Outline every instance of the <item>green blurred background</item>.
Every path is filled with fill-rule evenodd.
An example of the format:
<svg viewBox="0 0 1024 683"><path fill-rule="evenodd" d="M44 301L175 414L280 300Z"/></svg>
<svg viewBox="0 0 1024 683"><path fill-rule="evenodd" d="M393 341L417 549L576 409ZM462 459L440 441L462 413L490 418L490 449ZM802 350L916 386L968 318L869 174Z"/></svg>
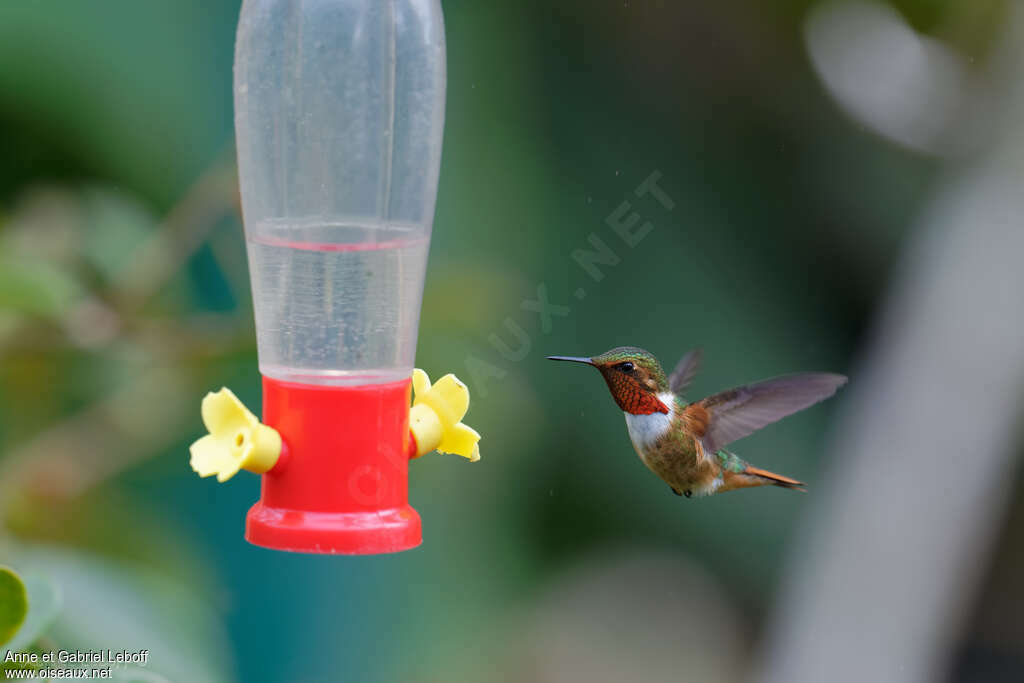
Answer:
<svg viewBox="0 0 1024 683"><path fill-rule="evenodd" d="M259 407L259 378L234 163L230 69L239 1L8 2L0 13L0 562L53 583L64 605L48 636L62 647L145 647L154 651L150 670L176 681L427 681L740 680L749 665L776 595L798 520L814 499L830 418L843 396L737 443L737 451L764 467L811 482L808 496L760 489L697 501L679 499L637 462L618 412L596 373L545 362L547 354L592 355L622 343L647 347L669 365L693 345L707 350L694 396L792 370L850 371L916 215L943 173L946 157L892 141L843 113L812 68L803 31L813 1L444 2L448 48L447 120L437 207L416 361L433 376L452 370L467 380L475 397L466 421L483 434L481 463L433 455L411 464L409 496L424 519L424 545L400 555L360 558L289 555L249 546L242 538L245 510L258 498L259 478L244 473L223 486L196 477L188 467L188 444L203 433L198 403L207 390L230 385L248 406ZM1008 680L1024 666L1021 615L1004 604L1024 604L1018 577L1024 566L1024 490L1019 483L998 547L953 653L955 680ZM981 71L999 37L1007 7L997 0L904 0L888 3L917 30L939 39ZM606 222L624 200L654 227L638 246L626 247ZM622 259L595 283L571 256L596 235ZM542 286L553 303L570 308L547 328L523 306ZM655 171L673 209L633 190ZM523 352L502 354L492 337Z"/></svg>

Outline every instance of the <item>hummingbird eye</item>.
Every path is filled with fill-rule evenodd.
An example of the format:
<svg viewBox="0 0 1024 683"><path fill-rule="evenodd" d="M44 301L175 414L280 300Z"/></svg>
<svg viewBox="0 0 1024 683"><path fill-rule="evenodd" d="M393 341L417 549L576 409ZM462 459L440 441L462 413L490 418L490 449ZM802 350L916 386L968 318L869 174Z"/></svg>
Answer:
<svg viewBox="0 0 1024 683"><path fill-rule="evenodd" d="M633 372L634 368L634 364L631 362L625 362L618 364L618 368L623 371L627 373Z"/></svg>

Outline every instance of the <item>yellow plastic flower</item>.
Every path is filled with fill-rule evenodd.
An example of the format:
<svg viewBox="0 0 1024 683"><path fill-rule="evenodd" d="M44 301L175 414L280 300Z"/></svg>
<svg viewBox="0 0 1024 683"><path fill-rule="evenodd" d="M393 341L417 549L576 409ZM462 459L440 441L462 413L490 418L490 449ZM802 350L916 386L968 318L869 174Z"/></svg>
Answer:
<svg viewBox="0 0 1024 683"><path fill-rule="evenodd" d="M190 447L190 465L202 478L216 474L219 482L227 481L241 469L262 473L269 471L277 461L281 453L282 441L276 430L261 423L228 388L222 388L218 393L210 392L204 398L201 405L201 415L209 434L195 441Z"/></svg>
<svg viewBox="0 0 1024 683"><path fill-rule="evenodd" d="M482 436L460 421L469 408L469 392L467 387L452 374L446 375L432 385L427 374L422 369L414 369L412 377L414 399L410 414L410 427L417 444L417 457L434 450L443 453L453 453L475 461L480 459L478 442Z"/></svg>

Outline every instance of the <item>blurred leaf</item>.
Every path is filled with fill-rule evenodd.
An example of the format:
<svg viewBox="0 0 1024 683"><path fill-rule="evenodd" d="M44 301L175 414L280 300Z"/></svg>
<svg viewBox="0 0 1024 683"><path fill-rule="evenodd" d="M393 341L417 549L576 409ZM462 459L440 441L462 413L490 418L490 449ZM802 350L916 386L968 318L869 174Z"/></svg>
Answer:
<svg viewBox="0 0 1024 683"><path fill-rule="evenodd" d="M17 652L26 650L42 636L60 613L62 600L59 590L53 582L43 576L33 574L26 577L24 581L28 596L28 613L22 626L6 648Z"/></svg>
<svg viewBox="0 0 1024 683"><path fill-rule="evenodd" d="M35 484L22 487L11 496L5 521L9 531L16 537L37 543L89 550L120 562L158 567L165 573L184 583L200 587L203 592L218 593L223 589L199 558L199 553L179 526L159 513L143 497L128 495L114 483L96 486L70 500L60 494L67 482L62 479L72 473L51 467L34 480ZM154 477L167 476L161 469ZM180 468L182 457L173 460Z"/></svg>
<svg viewBox="0 0 1024 683"><path fill-rule="evenodd" d="M74 278L65 272L46 262L29 258L20 257L16 259L8 258L0 259L0 309L7 309L33 315L55 317L70 309L73 303L81 295L81 288Z"/></svg>
<svg viewBox="0 0 1024 683"><path fill-rule="evenodd" d="M15 549L20 566L47 572L62 588L65 608L48 633L64 649L96 650L108 648L118 650L149 650L150 655L145 672L164 676L170 680L196 682L232 680L230 650L224 629L217 615L192 586L180 583L154 571L83 553L45 546L22 546ZM161 680L152 678L137 677L133 680Z"/></svg>
<svg viewBox="0 0 1024 683"><path fill-rule="evenodd" d="M129 196L113 190L95 189L86 193L87 221L87 235L85 243L85 254L89 261L105 278L110 279L123 269L133 255L149 235L156 231L157 223L153 215Z"/></svg>
<svg viewBox="0 0 1024 683"><path fill-rule="evenodd" d="M0 643L5 643L12 638L24 621L28 608L28 603L25 586L19 576L12 569L5 567L0 567Z"/></svg>

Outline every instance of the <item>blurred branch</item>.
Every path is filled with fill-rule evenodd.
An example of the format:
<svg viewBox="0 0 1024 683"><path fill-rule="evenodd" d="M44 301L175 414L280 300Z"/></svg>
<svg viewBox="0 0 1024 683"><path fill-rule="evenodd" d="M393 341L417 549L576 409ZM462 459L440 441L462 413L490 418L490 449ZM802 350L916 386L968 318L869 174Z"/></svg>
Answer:
<svg viewBox="0 0 1024 683"><path fill-rule="evenodd" d="M72 498L161 450L197 427L196 395L200 390L186 370L191 360L251 345L249 324L241 324L237 316L199 316L167 318L140 317L141 309L186 263L221 218L238 209L235 166L223 158L202 174L124 269L115 276L107 296L93 294L86 297L61 320L60 333L77 346L101 347L116 337L141 347L159 366L133 378L126 386L46 428L43 432L5 455L0 464L0 500L10 503L18 493L45 498ZM38 348L38 335L8 335L7 342L33 343Z"/></svg>
<svg viewBox="0 0 1024 683"><path fill-rule="evenodd" d="M194 316L180 321L148 320L134 331L133 338L164 364L163 368L146 372L118 391L55 423L35 437L6 454L0 462L0 501L12 501L16 492L27 492L45 498L72 498L180 440L181 436L198 430L198 395L207 388L192 379L186 369L196 360L249 348L251 344L251 329L234 318L222 316Z"/></svg>
<svg viewBox="0 0 1024 683"><path fill-rule="evenodd" d="M1024 94L1019 75L1024 64L1024 12L1017 10L1006 34L993 93L1009 93L996 112L1004 125L996 134L996 145L971 165L954 170L927 211L860 371L854 374L835 446L832 472L808 518L804 541L773 622L768 625L760 682L877 681L929 682L944 680L964 613L974 594L1006 503L1024 372L1024 267L1024 197L1019 176L1024 165Z"/></svg>
<svg viewBox="0 0 1024 683"><path fill-rule="evenodd" d="M140 249L127 268L117 275L111 287L111 295L121 316L130 315L143 306L186 262L205 240L217 222L227 214L238 211L237 173L234 163L221 159L203 173L171 211L149 241Z"/></svg>
<svg viewBox="0 0 1024 683"><path fill-rule="evenodd" d="M28 220L42 225L29 225L21 231L36 241L26 250L35 256L42 250L44 258L38 262L26 261L24 254L15 253L15 263L35 277L7 295L16 304L25 307L24 298L58 310L61 305L49 303L52 298L75 299L62 302L67 310L32 311L36 316L22 316L17 308L0 322L0 348L52 349L66 347L101 348L130 328L145 324L138 316L145 304L178 273L223 218L239 213L236 169L232 158L226 153L199 177L161 223L153 228L148 238L127 260L127 264L113 275L108 285L88 292L69 274L81 269L82 245L71 240L72 235L62 235L73 245L63 249L63 261L52 263L45 259L47 246L38 244L38 236L43 231L57 234L81 231L79 213L84 210L77 205L56 215L31 216ZM68 201L52 190L31 208L29 212L44 213L37 206ZM57 324L49 326L38 324L41 317L53 319ZM224 256L215 254L219 265L223 266ZM50 294L52 288L57 288L60 294ZM0 301L0 306L13 303Z"/></svg>
<svg viewBox="0 0 1024 683"><path fill-rule="evenodd" d="M12 501L18 493L71 499L100 482L157 452L185 434L196 430L196 416L194 394L197 389L175 368L162 368L145 373L119 391L60 421L27 443L11 451L0 463L0 500Z"/></svg>

